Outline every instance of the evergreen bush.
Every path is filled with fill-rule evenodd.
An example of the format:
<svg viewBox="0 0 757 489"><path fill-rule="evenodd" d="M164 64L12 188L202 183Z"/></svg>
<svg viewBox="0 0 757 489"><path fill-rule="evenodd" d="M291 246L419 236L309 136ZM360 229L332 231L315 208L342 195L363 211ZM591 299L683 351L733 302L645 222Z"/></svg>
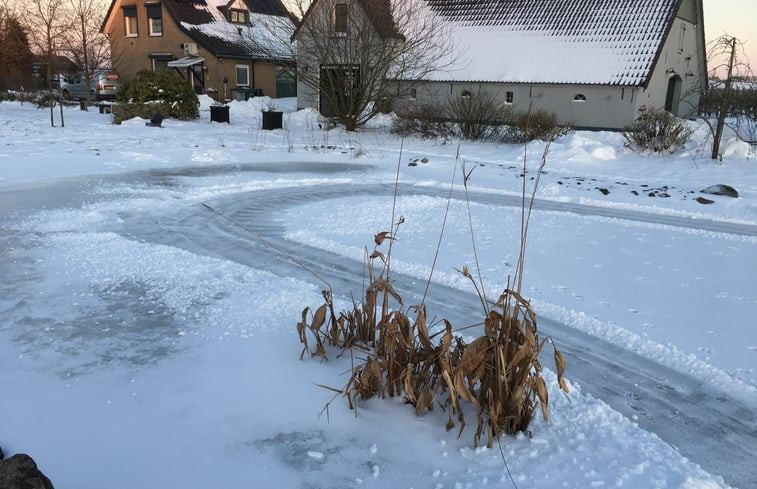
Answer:
<svg viewBox="0 0 757 489"><path fill-rule="evenodd" d="M135 77L117 97L118 101L122 103L130 102L135 103L162 102L170 107L168 114L162 114L165 116L178 119L191 119L199 116L199 100L191 84L173 70L167 70L157 74L148 70L143 70L137 73Z"/></svg>

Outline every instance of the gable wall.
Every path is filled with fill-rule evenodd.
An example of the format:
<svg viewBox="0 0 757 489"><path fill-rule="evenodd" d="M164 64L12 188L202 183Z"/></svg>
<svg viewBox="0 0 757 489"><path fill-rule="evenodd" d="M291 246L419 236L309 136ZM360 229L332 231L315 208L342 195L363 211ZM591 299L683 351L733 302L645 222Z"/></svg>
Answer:
<svg viewBox="0 0 757 489"><path fill-rule="evenodd" d="M359 25L369 29L372 35L378 35L357 0L319 0L312 5L312 10L304 20L305 23L297 35L296 57L298 74L297 79L297 103L298 109L309 108L319 109L319 93L317 88L313 86L317 80L321 64L360 64L359 48L350 47L358 45L359 34L354 26ZM324 27L324 22L330 22L332 9L336 3L345 3L349 5L350 18L349 23L354 36L350 37L334 36L332 32ZM307 40L316 25L317 36L330 36L329 42L336 43L343 43L343 47L338 49L332 46L325 51L338 55L333 59L319 59L319 54L307 48L313 44ZM300 73L307 70L307 75Z"/></svg>
<svg viewBox="0 0 757 489"><path fill-rule="evenodd" d="M677 113L680 117L693 118L697 117L697 110L701 91L707 75L701 71L705 65L706 49L702 44L703 34L703 27L702 22L694 23L678 16L674 22L667 39L665 41L655 69L648 85L639 98L637 105L637 110L643 105L656 109L664 108L668 82L671 77L678 75L682 79L681 99ZM688 4L695 0L685 0L680 9L690 12Z"/></svg>

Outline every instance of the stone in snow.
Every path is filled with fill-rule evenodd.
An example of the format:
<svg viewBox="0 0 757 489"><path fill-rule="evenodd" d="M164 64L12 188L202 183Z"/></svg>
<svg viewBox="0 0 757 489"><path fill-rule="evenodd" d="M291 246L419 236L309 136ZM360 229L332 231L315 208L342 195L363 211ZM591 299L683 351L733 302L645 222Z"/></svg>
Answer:
<svg viewBox="0 0 757 489"><path fill-rule="evenodd" d="M50 480L40 471L32 458L25 454L18 454L0 462L0 488L5 489L54 489Z"/></svg>
<svg viewBox="0 0 757 489"><path fill-rule="evenodd" d="M716 195L728 196L738 198L738 193L736 189L728 185L718 184L719 185L714 185L701 190L701 193Z"/></svg>

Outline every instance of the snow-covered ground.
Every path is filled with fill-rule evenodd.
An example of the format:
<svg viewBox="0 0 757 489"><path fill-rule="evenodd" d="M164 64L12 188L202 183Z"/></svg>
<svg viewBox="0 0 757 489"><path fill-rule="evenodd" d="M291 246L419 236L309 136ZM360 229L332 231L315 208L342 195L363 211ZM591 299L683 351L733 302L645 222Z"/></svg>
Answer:
<svg viewBox="0 0 757 489"><path fill-rule="evenodd" d="M306 272L274 262L254 236L275 227L286 241L328 263L362 261L363 251L390 224L391 192L399 163L398 214L404 216L394 251L394 271L425 287L451 185L456 186L434 282L461 291L460 300L469 300L470 285L454 269L474 265L459 166L474 169L469 184L476 243L488 296L495 297L515 270L520 222L517 200L522 184L523 146L396 137L389 132L389 116L356 133L322 129L316 113L293 111L294 100L275 101L284 111L284 131L261 131L260 110L267 98L230 104L231 124L210 123L206 99L198 122L165 121L161 130L135 120L112 126L109 115L65 109L65 128L49 128L49 112L16 103L0 103L0 361L0 445L6 453L29 452L58 489L173 487L367 487L448 488L513 487L498 450L472 449L472 432L444 432L445 415L438 410L419 418L399 399L364 402L355 416L340 398L329 404L329 417L320 412L334 394L315 385L343 386L350 359L301 360L295 327L304 306L318 306L321 284ZM566 332L577 331L684 377L687 385L718 393L747 407L739 413L753 428L757 407L757 155L737 139L726 140L723 162L708 160L707 130L700 126L686 150L672 155L641 156L625 149L621 134L578 132L552 142L531 223L523 288L540 317ZM593 393L591 378L573 384L569 397L561 395L550 370L550 421L536 417L529 436L504 438L504 454L517 487L715 488L756 483L755 470L707 467L648 430L636 415L622 414ZM709 196L715 204L696 203L700 189L720 183L736 186L740 198ZM527 146L529 187L545 145L537 141ZM251 208L269 198L283 202L261 222ZM235 219L238 225L222 227L202 202ZM709 436L694 425L683 437L693 447ZM757 457L757 441L752 431L741 448ZM345 304L351 291L335 290Z"/></svg>

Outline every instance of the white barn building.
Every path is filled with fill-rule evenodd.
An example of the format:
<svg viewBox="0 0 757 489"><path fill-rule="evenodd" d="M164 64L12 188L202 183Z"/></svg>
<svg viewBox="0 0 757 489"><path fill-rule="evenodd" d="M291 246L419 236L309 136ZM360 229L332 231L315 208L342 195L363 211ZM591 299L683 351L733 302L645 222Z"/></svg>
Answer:
<svg viewBox="0 0 757 489"><path fill-rule="evenodd" d="M642 106L666 110L678 116L692 118L696 116L700 93L704 90L707 76L702 0L425 0L433 13L445 19L459 52L456 69L436 73L424 80L412 80L416 90L395 105L398 112L416 110L424 105L443 106L450 97L462 96L484 90L496 94L497 98L517 111L544 109L556 114L560 122L587 129L620 129L632 122Z"/></svg>

